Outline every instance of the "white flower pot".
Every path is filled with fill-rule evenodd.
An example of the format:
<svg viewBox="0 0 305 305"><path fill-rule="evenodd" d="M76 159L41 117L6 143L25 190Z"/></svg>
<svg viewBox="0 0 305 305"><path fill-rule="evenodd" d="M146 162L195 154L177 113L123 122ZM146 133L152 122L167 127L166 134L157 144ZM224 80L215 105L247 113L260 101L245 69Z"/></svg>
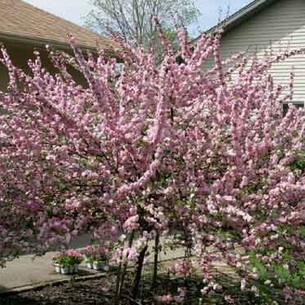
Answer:
<svg viewBox="0 0 305 305"><path fill-rule="evenodd" d="M75 271L74 266L69 266L69 273L71 274L75 273Z"/></svg>
<svg viewBox="0 0 305 305"><path fill-rule="evenodd" d="M57 273L61 273L61 266L59 264L55 263L54 264L55 272Z"/></svg>
<svg viewBox="0 0 305 305"><path fill-rule="evenodd" d="M96 270L101 270L101 263L97 262L93 262L93 269Z"/></svg>
<svg viewBox="0 0 305 305"><path fill-rule="evenodd" d="M73 267L73 273L78 273L79 269L79 265L77 264L76 263Z"/></svg>
<svg viewBox="0 0 305 305"><path fill-rule="evenodd" d="M61 267L61 274L70 274L71 272L71 268L69 267Z"/></svg>
<svg viewBox="0 0 305 305"><path fill-rule="evenodd" d="M93 269L96 270L105 270L106 265L107 267L107 262L105 261L101 261L103 262L93 262Z"/></svg>
<svg viewBox="0 0 305 305"><path fill-rule="evenodd" d="M87 262L86 265L88 269L93 269L93 262Z"/></svg>

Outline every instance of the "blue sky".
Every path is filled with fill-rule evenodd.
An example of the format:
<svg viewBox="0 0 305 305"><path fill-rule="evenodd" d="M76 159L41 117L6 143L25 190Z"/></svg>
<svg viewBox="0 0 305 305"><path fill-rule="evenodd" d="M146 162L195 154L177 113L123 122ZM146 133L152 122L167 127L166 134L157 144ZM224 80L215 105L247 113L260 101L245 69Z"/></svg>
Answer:
<svg viewBox="0 0 305 305"><path fill-rule="evenodd" d="M195 28L199 25L201 30L206 30L217 24L219 19L223 19L228 16L240 9L251 2L253 0L196 0L197 9L198 7L201 12L201 15L198 21L198 25L194 26Z"/></svg>
<svg viewBox="0 0 305 305"><path fill-rule="evenodd" d="M192 30L193 34L197 33L199 29L201 30L205 30L215 25L220 18L222 19L227 16L228 12L231 14L237 10L241 8L251 2L251 0L196 0L196 4L202 13L198 21L198 25L193 25ZM89 0L23 0L45 10L71 21L82 25L84 22L84 18L88 12L92 9L91 5L89 4Z"/></svg>

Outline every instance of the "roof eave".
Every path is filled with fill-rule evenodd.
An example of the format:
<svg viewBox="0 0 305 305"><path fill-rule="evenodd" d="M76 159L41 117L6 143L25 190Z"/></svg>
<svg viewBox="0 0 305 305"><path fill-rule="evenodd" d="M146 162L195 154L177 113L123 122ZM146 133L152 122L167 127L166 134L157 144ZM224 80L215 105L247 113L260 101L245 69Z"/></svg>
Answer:
<svg viewBox="0 0 305 305"><path fill-rule="evenodd" d="M215 26L204 32L209 34L214 32L220 29L222 29L223 33L227 33L228 32L245 21L259 12L263 9L267 7L278 0L255 0L250 3L227 18ZM193 40L194 43L201 35L200 36Z"/></svg>
<svg viewBox="0 0 305 305"><path fill-rule="evenodd" d="M29 37L19 35L15 35L7 33L1 33L0 31L0 42L1 42L5 45L6 42L29 45L35 47L44 47L47 45L51 46L52 48L59 49L67 51L71 51L71 47L67 41L67 43L51 40L41 38ZM100 48L101 50L102 47L97 44L96 47L94 47L82 44L77 44L77 46L83 50L86 50L92 52L97 53ZM114 49L110 48L103 48L104 50L106 54L113 55L114 53Z"/></svg>

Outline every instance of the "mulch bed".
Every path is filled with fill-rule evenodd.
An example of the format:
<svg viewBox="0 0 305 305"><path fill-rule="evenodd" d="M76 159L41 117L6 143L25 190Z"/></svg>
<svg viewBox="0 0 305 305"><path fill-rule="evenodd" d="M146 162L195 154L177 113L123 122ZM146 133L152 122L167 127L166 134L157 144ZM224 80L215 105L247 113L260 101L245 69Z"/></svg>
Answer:
<svg viewBox="0 0 305 305"><path fill-rule="evenodd" d="M107 278L92 279L83 281L61 283L57 285L50 285L39 289L31 290L19 293L0 295L0 305L60 305L58 304L67 305L101 305L112 304L108 291L110 286L112 285L111 281L108 276ZM125 304L130 304L127 300Z"/></svg>

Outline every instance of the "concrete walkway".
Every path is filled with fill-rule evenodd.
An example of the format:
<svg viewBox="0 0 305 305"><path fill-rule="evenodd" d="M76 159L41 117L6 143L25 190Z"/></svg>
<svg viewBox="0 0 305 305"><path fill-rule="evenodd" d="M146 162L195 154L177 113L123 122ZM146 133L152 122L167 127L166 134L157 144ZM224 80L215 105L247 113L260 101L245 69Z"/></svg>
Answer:
<svg viewBox="0 0 305 305"><path fill-rule="evenodd" d="M61 275L56 273L52 264L52 258L54 253L50 252L43 256L33 259L33 255L26 255L7 263L6 267L0 270L0 292L9 290L15 288L37 284L44 282L50 282L58 280L68 276Z"/></svg>
<svg viewBox="0 0 305 305"><path fill-rule="evenodd" d="M56 252L49 252L41 257L34 258L33 255L25 255L10 262L8 262L6 268L0 268L0 293L13 290L17 290L22 287L27 287L36 286L40 284L59 281L65 279L69 279L70 275L62 275L55 272L52 259L55 253ZM183 249L178 249L174 250L170 250L160 253L160 261L175 259L183 257L184 253ZM89 239L85 236L84 236L72 242L71 248L84 248L88 243ZM86 268L85 264L83 262L80 266L80 275L89 275L100 274L100 272ZM148 257L148 261L153 261L153 254L150 246L149 252L151 253Z"/></svg>

